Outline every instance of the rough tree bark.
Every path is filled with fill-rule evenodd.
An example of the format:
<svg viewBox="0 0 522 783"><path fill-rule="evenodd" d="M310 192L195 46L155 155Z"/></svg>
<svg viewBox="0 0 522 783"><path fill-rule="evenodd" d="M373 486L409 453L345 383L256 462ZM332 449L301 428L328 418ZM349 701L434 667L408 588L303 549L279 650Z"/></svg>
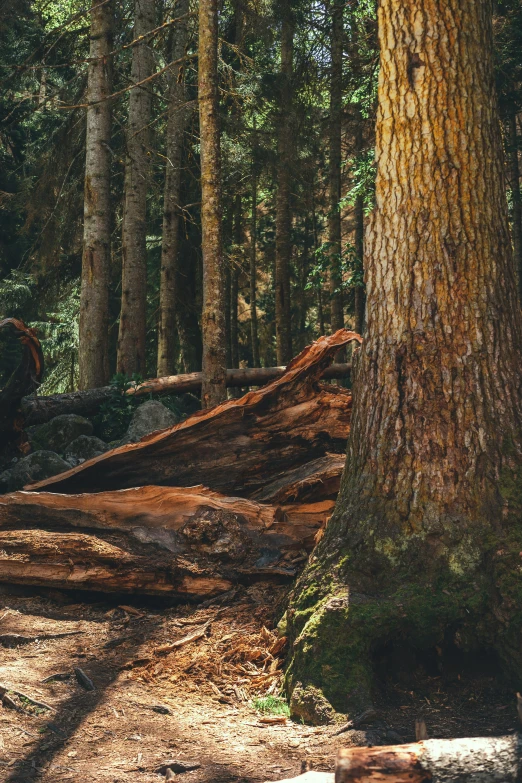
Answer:
<svg viewBox="0 0 522 783"><path fill-rule="evenodd" d="M357 265L356 270L358 277L364 277L364 198L360 193L356 198L354 206L355 233L354 240L356 261ZM366 289L363 281L358 281L361 283L356 286L354 294L355 316L356 331L362 335L364 329L366 300ZM355 143L355 149L357 154L361 153L363 149L363 119L362 114L359 109L357 112L357 122L358 126L356 130Z"/></svg>
<svg viewBox="0 0 522 783"><path fill-rule="evenodd" d="M199 0L198 92L201 150L201 181L202 201L201 206L203 273L203 298L202 321L203 350L202 367L203 374L202 401L203 407L212 407L226 398L226 346L224 305L225 301L222 239L221 170L220 141L218 114L218 74L217 70L218 22L217 0Z"/></svg>
<svg viewBox="0 0 522 783"><path fill-rule="evenodd" d="M110 176L111 103L107 99L111 93L112 75L111 51L114 16L114 2L102 3L92 0L89 61L88 69L86 151L84 200L84 225L79 328L79 383L81 390L102 386L109 381L108 339L109 303L110 237L111 233Z"/></svg>
<svg viewBox="0 0 522 783"><path fill-rule="evenodd" d="M518 273L518 281L519 299L522 307L522 201L520 183L520 171L518 153L519 154L517 124L517 117L514 110L508 119L508 137L509 153L510 175L510 184L512 196L512 235L515 263L515 267Z"/></svg>
<svg viewBox="0 0 522 783"><path fill-rule="evenodd" d="M329 278L331 309L331 327L333 333L344 326L341 256L342 251L341 216L339 203L341 198L342 122L342 79L344 27L343 22L344 0L330 0L331 26L331 45L330 102L329 135L329 193L328 234Z"/></svg>
<svg viewBox="0 0 522 783"><path fill-rule="evenodd" d="M275 261L275 308L277 364L286 364L292 356L291 313L290 290L290 267L292 248L291 232L292 228L291 197L292 165L294 144L293 133L293 58L295 21L288 0L282 2L280 12L282 19L280 84L277 149L278 164L277 173Z"/></svg>
<svg viewBox="0 0 522 783"><path fill-rule="evenodd" d="M413 652L440 647L443 656L453 644L470 651L493 650L520 688L521 656L522 424L521 363L522 329L507 216L502 147L493 76L491 4L488 0L420 0L413 5L399 0L382 0L378 11L381 54L376 150L377 160L376 207L366 236L367 334L355 366L354 407L346 468L336 509L321 542L297 586L286 616L292 652L286 679L293 713L314 721L327 720L335 710L346 714L371 703L374 680L372 654L383 645L406 644Z"/></svg>
<svg viewBox="0 0 522 783"><path fill-rule="evenodd" d="M147 252L146 247L146 232L147 198L150 170L150 137L149 126L152 102L152 93L149 85L132 89L129 98L122 233L122 294L118 341L117 370L131 377L134 373L145 374ZM132 48L131 83L137 84L151 75L154 67L153 53L146 36L155 26L155 10L156 0L135 0L134 39L145 36L142 42Z"/></svg>
<svg viewBox="0 0 522 783"><path fill-rule="evenodd" d="M172 374L175 370L177 342L176 337L176 301L179 294L177 289L178 265L181 176L181 164L184 132L187 115L183 64L177 64L169 75L168 117L166 136L166 161L164 193L162 247L160 278L160 306L158 329L157 373L160 377ZM177 63L184 55L187 41L189 0L181 0L177 7L177 14L180 18L172 34L170 53L170 60Z"/></svg>

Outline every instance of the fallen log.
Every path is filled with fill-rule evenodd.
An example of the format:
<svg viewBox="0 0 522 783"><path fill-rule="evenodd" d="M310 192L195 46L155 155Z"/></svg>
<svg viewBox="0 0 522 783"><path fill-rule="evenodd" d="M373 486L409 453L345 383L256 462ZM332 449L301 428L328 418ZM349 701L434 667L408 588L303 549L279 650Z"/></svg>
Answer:
<svg viewBox="0 0 522 783"><path fill-rule="evenodd" d="M46 492L18 492L0 496L0 527L27 527L51 525L57 527L130 531L135 528L160 528L176 531L207 509L240 515L251 528L270 528L283 513L276 507L262 504L241 498L227 497L201 486L178 488L146 486L119 491L71 495Z"/></svg>
<svg viewBox="0 0 522 783"><path fill-rule="evenodd" d="M280 503L312 500L316 502L325 499L336 496L339 490L341 478L346 460L345 454L327 454L326 456L316 459L294 469L286 472L256 492L252 494L251 498L263 503Z"/></svg>
<svg viewBox="0 0 522 783"><path fill-rule="evenodd" d="M103 403L114 397L115 391L113 387L107 386L94 389L39 397L35 396L27 396L21 402L21 410L27 426L43 423L59 415L71 413L86 416L95 415ZM201 389L202 373L198 372L148 380L127 390L126 394L140 396L154 394L181 394L189 392L197 392ZM261 386L282 376L286 367L271 367L268 368L227 369L227 388L237 388ZM334 364L324 370L323 379L333 379L350 378L351 364Z"/></svg>
<svg viewBox="0 0 522 783"><path fill-rule="evenodd" d="M517 783L522 771L522 741L519 734L503 737L482 737L462 739L432 740L405 745L367 748L360 747L343 749L338 754L335 775L335 783L381 783L385 781L392 783L455 783L478 783Z"/></svg>
<svg viewBox="0 0 522 783"><path fill-rule="evenodd" d="M335 335L323 337L307 348L290 363L283 376L262 388L208 410L198 412L172 428L147 436L139 442L114 449L62 474L29 486L29 491L46 488L50 491L63 493L98 492L148 485L189 486L202 483L223 493L248 496L273 480L274 475L304 464L329 452L344 453L350 424L351 394L345 388L323 385L318 382L324 370L340 347L354 340L361 342L360 335L340 329Z"/></svg>
<svg viewBox="0 0 522 783"><path fill-rule="evenodd" d="M247 499L225 497L203 487L177 488L147 486L134 489L79 495L19 492L0 497L0 581L43 586L72 587L90 590L166 594L179 598L206 597L230 588L236 582L273 578L292 578L295 574L295 563L304 561L314 544L314 536L331 514L333 501L284 507L268 506Z"/></svg>
<svg viewBox="0 0 522 783"><path fill-rule="evenodd" d="M113 535L106 538L78 533L70 534L39 530L0 531L0 577L3 583L42 586L59 588L161 595L187 600L213 596L230 589L233 582L179 558L144 555L138 546L133 546L129 537Z"/></svg>

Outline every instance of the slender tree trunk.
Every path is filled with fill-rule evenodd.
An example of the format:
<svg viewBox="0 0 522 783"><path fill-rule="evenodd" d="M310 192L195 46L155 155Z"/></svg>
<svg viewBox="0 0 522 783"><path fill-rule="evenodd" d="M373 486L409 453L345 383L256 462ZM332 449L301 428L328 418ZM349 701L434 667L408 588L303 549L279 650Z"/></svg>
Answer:
<svg viewBox="0 0 522 783"><path fill-rule="evenodd" d="M122 232L122 295L118 342L117 370L131 377L134 373L145 374L147 254L146 245L147 196L150 172L150 139L149 126L152 102L152 93L149 85L131 89L129 98L128 125L126 142L127 152L125 168L124 201ZM154 67L153 52L146 37L141 43L132 48L131 82L135 84L150 76ZM135 0L134 39L144 36L155 27L155 0Z"/></svg>
<svg viewBox="0 0 522 783"><path fill-rule="evenodd" d="M356 361L353 412L346 467L335 511L311 563L299 581L287 616L292 658L286 679L294 715L324 721L336 711L347 713L370 704L374 680L373 651L400 644L414 652L439 648L443 657L453 643L468 651L495 648L516 689L522 682L520 535L522 514L522 328L507 215L502 145L494 85L491 7L489 0L419 0L414 4L396 0L381 0L378 12L381 58L376 146L377 163L376 206L366 235L367 335Z"/></svg>
<svg viewBox="0 0 522 783"><path fill-rule="evenodd" d="M81 390L105 385L109 379L108 338L111 213L110 204L110 165L111 105L107 98L111 93L112 81L110 53L112 46L114 11L113 1L102 5L93 0L92 4L90 38L90 62L88 67L86 148L83 247L80 304L79 343L79 383Z"/></svg>
<svg viewBox="0 0 522 783"><path fill-rule="evenodd" d="M238 306L239 284L240 262L240 253L242 252L243 238L242 211L242 201L241 194L237 193L235 198L234 219L234 253L232 261L231 274L230 303L230 330L231 352L231 368L239 368L239 345L238 322Z"/></svg>
<svg viewBox="0 0 522 783"><path fill-rule="evenodd" d="M184 262L179 264L176 282L177 296L176 320L181 353L184 369L186 373L200 371L202 366L202 338L198 315L200 311L200 304L198 294L199 281L198 268L198 260L195 250L185 244L185 249L181 253Z"/></svg>
<svg viewBox="0 0 522 783"><path fill-rule="evenodd" d="M169 77L168 116L166 135L166 164L164 190L162 248L160 278L160 310L159 315L157 369L158 376L166 376L174 373L175 367L176 336L177 288L180 218L181 172L183 139L187 116L183 64L175 66ZM182 58L185 52L188 28L187 19L182 19L173 30L170 57L171 61L176 62ZM177 6L177 15L183 18L188 12L190 0L180 0Z"/></svg>
<svg viewBox="0 0 522 783"><path fill-rule="evenodd" d="M341 216L339 203L341 198L342 121L342 76L343 54L343 12L346 0L330 0L331 22L331 61L330 94L329 149L329 203L328 226L328 249L330 264L329 279L331 306L331 323L332 333L344 327L341 255L342 251Z"/></svg>
<svg viewBox="0 0 522 783"><path fill-rule="evenodd" d="M260 365L257 311L257 205L257 173L253 170L252 181L252 206L251 229L250 264L250 308L251 330L252 358L254 367L259 367Z"/></svg>
<svg viewBox="0 0 522 783"><path fill-rule="evenodd" d="M282 28L281 47L281 66L280 77L281 83L278 125L278 159L276 209L276 240L275 285L276 347L278 364L287 364L292 357L291 310L290 293L290 267L292 248L292 237L291 188L294 141L293 136L293 58L295 21L288 0L281 3Z"/></svg>
<svg viewBox="0 0 522 783"><path fill-rule="evenodd" d="M202 403L204 407L210 407L226 399L226 344L225 333L223 255L222 244L221 165L218 111L218 80L217 61L218 23L217 0L200 0L199 13L198 88L201 149L201 177L202 203L201 207L203 270L203 305L202 312L203 368Z"/></svg>
<svg viewBox="0 0 522 783"><path fill-rule="evenodd" d="M234 229L234 201L228 200L227 207L225 211L224 228L224 245L227 251L225 254L224 265L224 297L225 319L226 359L226 364L227 368L232 368L231 329L231 295L232 277Z"/></svg>
<svg viewBox="0 0 522 783"><path fill-rule="evenodd" d="M325 335L325 323L323 303L323 298L322 283L320 280L317 290L317 304L318 320L320 335L321 336ZM312 191L312 219L313 241L314 254L316 253L319 246L316 209L315 200L315 189L313 186Z"/></svg>
<svg viewBox="0 0 522 783"><path fill-rule="evenodd" d="M508 133L509 155L512 202L512 236L516 269L518 274L518 281L519 299L522 306L522 201L520 183L520 173L518 151L517 115L513 110L508 119Z"/></svg>

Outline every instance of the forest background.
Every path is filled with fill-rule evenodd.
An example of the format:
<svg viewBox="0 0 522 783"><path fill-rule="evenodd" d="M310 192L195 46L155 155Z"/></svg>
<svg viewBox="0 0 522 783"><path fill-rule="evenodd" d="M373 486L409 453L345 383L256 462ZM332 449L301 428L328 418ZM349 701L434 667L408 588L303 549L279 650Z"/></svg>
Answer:
<svg viewBox="0 0 522 783"><path fill-rule="evenodd" d="M314 338L344 326L364 331L363 237L365 221L372 208L375 172L373 151L378 67L376 12L374 0L313 2L306 0L228 0L219 6L217 83L221 148L222 221L227 367L283 365ZM110 135L105 158L110 189L106 214L110 232L107 324L108 364L101 381L124 385L131 379L201 370L203 293L200 135L198 105L198 5L187 0L129 1L113 3L109 56L102 59L110 85ZM81 0L0 0L0 317L17 316L38 330L48 367L41 394L78 389L80 296L84 231L86 124L91 13ZM522 10L517 0L496 3L494 20L497 80L504 139L506 179L516 265L522 282L522 218L519 163L522 99ZM139 156L138 178L146 199L146 219L126 221L132 199L128 178ZM123 347L125 316L143 351ZM136 249L135 268L121 278L128 247Z"/></svg>

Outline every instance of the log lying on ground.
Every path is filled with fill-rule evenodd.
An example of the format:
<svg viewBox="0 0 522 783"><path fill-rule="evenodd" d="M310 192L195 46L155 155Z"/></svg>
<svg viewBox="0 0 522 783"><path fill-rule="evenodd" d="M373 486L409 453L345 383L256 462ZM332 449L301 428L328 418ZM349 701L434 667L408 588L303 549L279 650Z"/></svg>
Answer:
<svg viewBox="0 0 522 783"><path fill-rule="evenodd" d="M241 498L225 497L203 487L177 488L147 486L113 492L77 495L19 492L0 497L0 580L10 583L166 595L177 598L205 597L227 589L239 581L272 578L292 578L295 574L295 564L305 559L301 553L312 551L315 535L331 514L333 501L282 507L265 505Z"/></svg>
<svg viewBox="0 0 522 783"><path fill-rule="evenodd" d="M345 454L329 454L317 459L284 473L252 495L252 499L265 503L280 503L311 500L315 502L336 496L339 490L341 478L346 460Z"/></svg>
<svg viewBox="0 0 522 783"><path fill-rule="evenodd" d="M59 415L72 413L87 416L96 414L103 403L111 399L115 393L114 387L108 386L90 390L39 397L25 397L20 404L26 425L33 425L43 423ZM148 380L138 386L128 389L127 394L140 396L152 394L180 394L200 391L203 375L198 372ZM270 368L227 369L227 387L234 388L261 386L282 376L286 367L272 367ZM324 370L323 379L331 379L350 378L351 364L334 364ZM31 389L27 389L22 393L27 394Z"/></svg>
<svg viewBox="0 0 522 783"><path fill-rule="evenodd" d="M520 780L522 769L522 741L519 734L505 737L485 737L443 740L432 740L406 745L384 747L343 749L339 753L336 764L335 783L381 783L385 781L392 783L455 783L515 783Z"/></svg>
<svg viewBox="0 0 522 783"><path fill-rule="evenodd" d="M344 452L350 424L351 394L341 387L321 386L319 380L325 368L340 347L354 340L361 342L360 335L340 329L335 335L320 338L292 361L282 377L260 389L206 411L198 412L170 429L148 436L137 443L125 445L92 459L69 471L28 487L31 491L44 488L54 492L70 493L107 491L146 485L188 486L202 483L222 493L248 496L273 480L274 475L306 463L329 452Z"/></svg>
<svg viewBox="0 0 522 783"><path fill-rule="evenodd" d="M167 556L160 557L155 554L144 553L138 542L134 546L129 537L115 534L104 537L76 533L70 534L39 530L0 531L0 579L10 584L32 585L61 588L160 595L183 599L193 599L212 596L228 590L234 585L231 581L214 574L211 569L206 569L179 557Z"/></svg>

